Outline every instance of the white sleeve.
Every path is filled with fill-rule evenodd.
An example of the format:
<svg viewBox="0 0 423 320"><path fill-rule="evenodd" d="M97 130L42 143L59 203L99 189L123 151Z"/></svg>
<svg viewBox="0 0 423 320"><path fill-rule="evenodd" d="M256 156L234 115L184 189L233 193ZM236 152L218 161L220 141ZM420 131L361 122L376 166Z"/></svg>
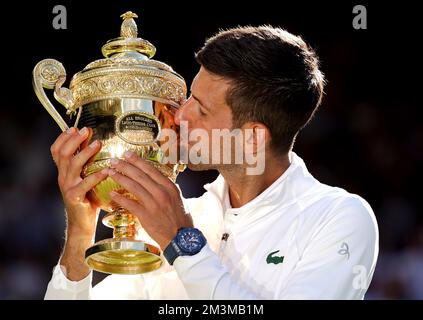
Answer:
<svg viewBox="0 0 423 320"><path fill-rule="evenodd" d="M148 299L149 295L144 277L141 275L109 275L92 288L92 278L93 272L91 271L87 277L79 281L72 281L67 278L58 263L54 269L52 278L48 285L44 300L107 300L111 299L115 300L122 299Z"/></svg>
<svg viewBox="0 0 423 320"><path fill-rule="evenodd" d="M335 208L329 218L317 228L303 251L303 256L293 270L291 275L283 285L279 293L279 299L363 299L372 278L378 254L378 232L377 223L371 208L363 199L357 197L348 199Z"/></svg>
<svg viewBox="0 0 423 320"><path fill-rule="evenodd" d="M215 300L222 299L235 299L248 300L261 299L257 294L244 288L233 280L225 266L222 265L218 257L210 248L207 244L199 253L193 256L181 256L176 259L174 263L175 270L177 271L178 275L181 280L190 299Z"/></svg>
<svg viewBox="0 0 423 320"><path fill-rule="evenodd" d="M79 281L72 281L67 278L64 274L59 264L57 264L53 270L53 276L48 284L46 293L44 299L47 300L76 300L80 299L85 300L90 299L92 278L92 272L85 278Z"/></svg>
<svg viewBox="0 0 423 320"><path fill-rule="evenodd" d="M336 208L336 212L317 231L303 252L302 257L286 281L278 288L274 294L275 299L362 299L372 278L378 253L378 234L377 225L371 208L363 199L351 198L342 205ZM193 256L182 256L175 259L174 266L188 294L191 299L261 299L259 293L248 290L232 279L226 267L221 264L217 255L206 245L199 253Z"/></svg>

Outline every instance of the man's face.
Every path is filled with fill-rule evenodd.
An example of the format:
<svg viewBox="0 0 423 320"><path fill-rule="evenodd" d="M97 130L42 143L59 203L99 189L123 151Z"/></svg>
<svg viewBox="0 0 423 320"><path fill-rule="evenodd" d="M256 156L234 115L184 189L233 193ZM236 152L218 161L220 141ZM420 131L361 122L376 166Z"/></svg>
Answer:
<svg viewBox="0 0 423 320"><path fill-rule="evenodd" d="M189 156L189 168L195 170L200 170L217 169L216 164L212 164L212 154L218 152L226 152L222 149L222 145L216 150L212 144L213 130L216 134L216 129L223 129L232 130L232 113L230 108L225 101L226 92L230 87L229 81L213 74L202 67L201 68L192 82L191 90L191 94L188 99L181 107L175 115L175 120L176 124L181 126L181 136L183 131L182 127L187 125L188 141L181 139L181 149L185 150ZM193 155L200 156L196 159L201 158L203 163L193 163ZM210 139L205 139L205 134Z"/></svg>

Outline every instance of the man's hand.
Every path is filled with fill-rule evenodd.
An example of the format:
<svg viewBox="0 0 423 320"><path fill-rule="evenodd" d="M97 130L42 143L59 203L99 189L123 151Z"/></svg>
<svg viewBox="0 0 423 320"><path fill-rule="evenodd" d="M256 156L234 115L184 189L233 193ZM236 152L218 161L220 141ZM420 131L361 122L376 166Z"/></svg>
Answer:
<svg viewBox="0 0 423 320"><path fill-rule="evenodd" d="M178 229L184 227L192 227L193 223L190 215L186 213L182 201L178 188L166 177L146 161L138 157L131 152L126 152L124 156L126 160L113 159L112 164L112 169L109 169L109 176L137 198L133 200L115 192L111 192L111 197L114 201L134 214L138 217L142 226L145 230L158 244L164 250L176 234Z"/></svg>
<svg viewBox="0 0 423 320"><path fill-rule="evenodd" d="M65 205L67 216L66 245L61 260L61 264L66 270L66 276L71 280L80 280L88 274L89 270L84 261L85 250L90 246L94 237L99 209L97 204L89 200L86 195L93 187L108 176L107 169L90 175L84 179L80 178L83 167L89 159L97 153L101 149L101 144L98 140L93 142L88 146L83 148L84 144L89 140L90 130L85 128L78 131L76 128L71 128L58 137L51 147L51 152L53 159L57 166L58 170L58 182Z"/></svg>

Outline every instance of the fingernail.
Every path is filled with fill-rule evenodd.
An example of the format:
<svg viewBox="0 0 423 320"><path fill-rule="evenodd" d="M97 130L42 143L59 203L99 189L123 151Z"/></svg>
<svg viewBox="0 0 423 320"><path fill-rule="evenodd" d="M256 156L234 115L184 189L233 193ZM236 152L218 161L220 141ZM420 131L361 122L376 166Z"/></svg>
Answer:
<svg viewBox="0 0 423 320"><path fill-rule="evenodd" d="M109 175L113 175L116 174L116 171L112 169L109 169L108 172Z"/></svg>
<svg viewBox="0 0 423 320"><path fill-rule="evenodd" d="M108 175L108 171L110 171L106 168L105 168L101 170L101 173L105 175Z"/></svg>
<svg viewBox="0 0 423 320"><path fill-rule="evenodd" d="M119 162L119 160L115 158L112 158L110 161L111 165L117 165Z"/></svg>
<svg viewBox="0 0 423 320"><path fill-rule="evenodd" d="M127 152L126 150L124 154L123 154L125 158L132 158L130 157L134 156L134 152L128 150Z"/></svg>
<svg viewBox="0 0 423 320"><path fill-rule="evenodd" d="M112 197L116 196L119 194L117 192L113 191L112 191L108 194Z"/></svg>
<svg viewBox="0 0 423 320"><path fill-rule="evenodd" d="M99 141L98 143L98 140L96 140L92 142L89 146L90 148L95 149L98 145Z"/></svg>
<svg viewBox="0 0 423 320"><path fill-rule="evenodd" d="M68 129L67 129L66 133L68 134L72 134L75 130L75 129L76 128L72 127Z"/></svg>
<svg viewBox="0 0 423 320"><path fill-rule="evenodd" d="M85 126L84 128L82 128L79 132L80 135L83 136L88 132L88 130Z"/></svg>

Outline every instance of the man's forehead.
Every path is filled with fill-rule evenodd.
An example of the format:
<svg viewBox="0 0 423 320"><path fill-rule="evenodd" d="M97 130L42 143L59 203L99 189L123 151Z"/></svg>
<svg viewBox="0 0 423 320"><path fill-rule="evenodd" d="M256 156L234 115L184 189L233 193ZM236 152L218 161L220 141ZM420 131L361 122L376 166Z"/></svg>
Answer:
<svg viewBox="0 0 423 320"><path fill-rule="evenodd" d="M230 85L230 81L221 76L212 73L207 70L202 66L199 71L193 80L191 87L191 90L195 89L204 90L204 89L210 92L210 90L221 93L226 93L226 92Z"/></svg>

